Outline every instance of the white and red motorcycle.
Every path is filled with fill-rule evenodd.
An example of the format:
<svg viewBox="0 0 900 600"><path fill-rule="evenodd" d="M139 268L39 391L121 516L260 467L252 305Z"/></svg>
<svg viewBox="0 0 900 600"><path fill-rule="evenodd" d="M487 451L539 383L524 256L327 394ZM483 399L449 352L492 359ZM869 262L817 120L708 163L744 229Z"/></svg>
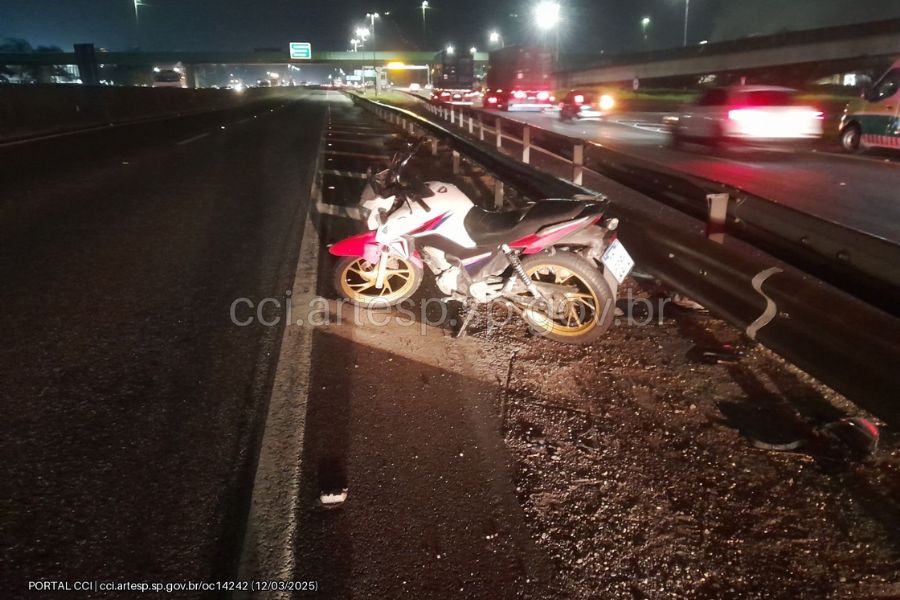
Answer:
<svg viewBox="0 0 900 600"><path fill-rule="evenodd" d="M331 245L330 254L340 257L333 276L337 293L357 304L369 307L394 306L414 295L422 281L425 266L435 275L437 287L452 300L461 301L468 309L458 334L463 335L477 305L500 301L513 309L537 332L559 342L589 344L607 331L613 322L617 289L635 264L616 236L617 219L602 219L609 202L603 197L542 200L521 209L497 212L480 209L454 184L439 182L422 182L404 175L405 168L418 147L418 143L404 156L396 156L387 169L370 175L358 205L369 230Z"/></svg>

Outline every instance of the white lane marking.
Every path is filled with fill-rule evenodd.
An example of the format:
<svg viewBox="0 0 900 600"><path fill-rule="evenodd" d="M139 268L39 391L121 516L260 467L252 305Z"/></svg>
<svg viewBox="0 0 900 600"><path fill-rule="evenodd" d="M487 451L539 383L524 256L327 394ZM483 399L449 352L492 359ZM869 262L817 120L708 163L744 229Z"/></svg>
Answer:
<svg viewBox="0 0 900 600"><path fill-rule="evenodd" d="M323 170L322 173L324 175L329 175L333 176L360 179L364 180L368 178L368 174L366 173L346 171L336 170Z"/></svg>
<svg viewBox="0 0 900 600"><path fill-rule="evenodd" d="M293 547L296 541L303 453L311 360L313 329L303 315L301 325L286 323L284 329L254 481L250 507L239 567L239 579L244 580L289 580L295 577L296 565ZM311 307L316 295L320 241L310 210L307 214L292 290L291 307ZM321 202L321 184L318 174L321 168L322 158L320 146L318 157L313 166L310 201ZM287 600L291 597L291 592L275 591L270 597ZM238 593L237 598L254 598L254 592Z"/></svg>
<svg viewBox="0 0 900 600"><path fill-rule="evenodd" d="M358 207L352 206L343 206L325 203L320 201L316 203L315 208L318 213L322 215L347 218L355 220L362 220Z"/></svg>
<svg viewBox="0 0 900 600"><path fill-rule="evenodd" d="M202 133L186 139L178 142L177 143L179 146L188 144L203 138L209 135L207 131L206 133Z"/></svg>
<svg viewBox="0 0 900 600"><path fill-rule="evenodd" d="M386 156L362 153L341 151L331 150L326 150L324 153L328 155L345 156L363 158L374 160L377 160L385 162L389 162L390 158Z"/></svg>
<svg viewBox="0 0 900 600"><path fill-rule="evenodd" d="M857 155L846 153L840 151L824 150L812 150L804 153L804 154L833 159L846 160L853 160L874 165L881 165L900 166L900 162L889 157L873 155L866 156L864 155Z"/></svg>

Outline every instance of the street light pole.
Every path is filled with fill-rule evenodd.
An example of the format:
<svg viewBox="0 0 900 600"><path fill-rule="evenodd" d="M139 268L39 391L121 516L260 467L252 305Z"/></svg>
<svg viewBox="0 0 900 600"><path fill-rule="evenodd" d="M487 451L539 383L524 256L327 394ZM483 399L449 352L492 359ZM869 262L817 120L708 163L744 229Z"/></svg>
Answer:
<svg viewBox="0 0 900 600"><path fill-rule="evenodd" d="M379 17L379 13L367 13L366 16L370 22L370 27L372 42L373 65L373 69L375 73L375 94L377 98L379 93L380 83L379 70L377 66L376 41L375 24L375 19Z"/></svg>
<svg viewBox="0 0 900 600"><path fill-rule="evenodd" d="M373 60L375 60L375 54L374 56L375 48L375 41L376 37L375 28L375 19L379 17L379 13L367 13L366 16L370 21L370 29L372 40L373 56Z"/></svg>
<svg viewBox="0 0 900 600"><path fill-rule="evenodd" d="M648 45L648 37L647 30L652 20L648 17L644 17L641 21L642 33L645 47L649 46Z"/></svg>
<svg viewBox="0 0 900 600"><path fill-rule="evenodd" d="M427 30L426 15L426 11L429 7L429 3L427 0L423 0L421 4L422 17L423 25L423 37L425 42L427 43Z"/></svg>
<svg viewBox="0 0 900 600"><path fill-rule="evenodd" d="M690 0L685 0L684 26L683 42L683 46L686 47L688 40L688 34L689 12Z"/></svg>

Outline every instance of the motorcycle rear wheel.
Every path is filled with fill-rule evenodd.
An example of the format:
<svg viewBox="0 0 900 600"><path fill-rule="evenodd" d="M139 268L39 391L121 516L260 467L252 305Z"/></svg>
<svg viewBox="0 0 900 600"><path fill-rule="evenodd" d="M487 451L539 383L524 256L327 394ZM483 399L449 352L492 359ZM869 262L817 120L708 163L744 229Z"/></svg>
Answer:
<svg viewBox="0 0 900 600"><path fill-rule="evenodd" d="M523 316L536 333L558 342L570 344L590 344L607 332L613 323L615 311L615 299L601 272L585 258L568 252L558 252L553 255L543 254L533 255L522 259L522 264L529 276L535 281L577 288L577 292L566 293L564 299L559 299L563 308L554 312L544 303L536 301L524 310Z"/></svg>
<svg viewBox="0 0 900 600"><path fill-rule="evenodd" d="M339 260L334 271L334 286L338 294L357 305L374 308L384 308L394 306L409 298L418 290L423 276L422 269L411 261L395 256L390 256L388 263L384 285L379 289L375 286L376 282L378 265L370 263L361 257L344 257Z"/></svg>

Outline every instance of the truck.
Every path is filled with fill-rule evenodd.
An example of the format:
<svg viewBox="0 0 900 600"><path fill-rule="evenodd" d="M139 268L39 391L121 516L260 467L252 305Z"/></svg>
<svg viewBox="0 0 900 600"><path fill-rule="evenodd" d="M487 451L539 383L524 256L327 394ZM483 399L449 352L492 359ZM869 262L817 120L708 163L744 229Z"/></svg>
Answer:
<svg viewBox="0 0 900 600"><path fill-rule="evenodd" d="M475 80L474 71L474 59L472 55L467 53L458 53L447 49L439 52L435 55L432 77L433 89L431 98L433 102L439 103L461 105L472 105L479 93L473 89Z"/></svg>
<svg viewBox="0 0 900 600"><path fill-rule="evenodd" d="M554 69L554 55L551 50L541 47L510 46L490 52L484 99L484 108L493 108L506 111L517 110L543 110L553 105L555 84Z"/></svg>

